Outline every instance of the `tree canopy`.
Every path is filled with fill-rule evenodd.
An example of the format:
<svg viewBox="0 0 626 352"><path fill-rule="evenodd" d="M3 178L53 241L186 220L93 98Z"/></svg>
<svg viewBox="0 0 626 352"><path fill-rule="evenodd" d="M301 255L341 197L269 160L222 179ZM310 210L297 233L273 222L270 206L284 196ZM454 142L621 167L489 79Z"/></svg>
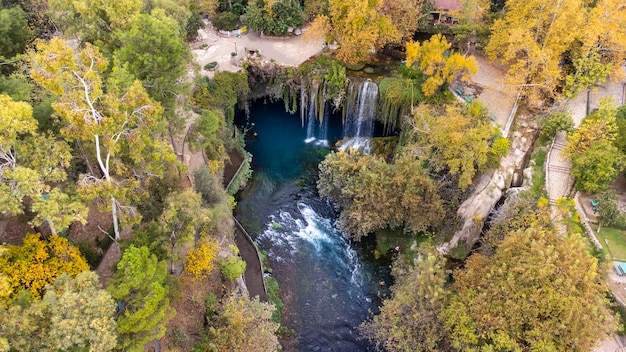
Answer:
<svg viewBox="0 0 626 352"><path fill-rule="evenodd" d="M392 164L377 156L343 152L329 154L320 165L320 177L317 185L321 196L330 198L342 211L338 223L341 228L357 240L378 229L387 228L402 228L408 232L414 233L423 232L438 221L443 214L442 202L437 192L437 186L413 155L406 153L396 158Z"/></svg>
<svg viewBox="0 0 626 352"><path fill-rule="evenodd" d="M44 294L46 285L54 283L58 276L65 274L73 276L89 268L87 263L80 253L77 247L73 246L65 238L53 235L47 240L41 239L39 234L27 234L24 238L23 244L18 246L14 245L0 246L0 278L7 286L5 290L0 290L1 297L6 304L17 298L20 291L25 290L36 299Z"/></svg>
<svg viewBox="0 0 626 352"><path fill-rule="evenodd" d="M497 60L512 64L507 72L508 82L512 85L517 85L523 87L524 94L532 101L536 101L546 97L552 97L556 92L556 88L559 82L563 78L560 63L562 56L580 35L584 18L583 2L579 0L561 0L550 2L546 2L539 0L511 0L506 2L506 11L503 18L495 20L486 50L489 57L493 60Z"/></svg>
<svg viewBox="0 0 626 352"><path fill-rule="evenodd" d="M555 231L544 229L539 226L532 226L527 229L514 232L505 237L491 258L478 253L469 257L463 270L456 270L452 289L455 293L442 316L454 349L466 350L478 349L487 350L532 351L541 350L564 351L588 351L611 331L615 320L608 307L607 290L597 260L588 253L583 239L579 234L558 235Z"/></svg>
<svg viewBox="0 0 626 352"><path fill-rule="evenodd" d="M447 54L452 44L447 42L446 38L438 33L422 43L411 41L406 43L406 67L416 66L422 74L427 77L422 85L422 91L427 96L431 96L446 84L450 83L457 78L463 81L469 81L470 75L477 73L478 69L476 59L472 56L466 57L458 53Z"/></svg>
<svg viewBox="0 0 626 352"><path fill-rule="evenodd" d="M96 47L86 44L84 49L76 53L64 40L56 38L47 43L40 41L30 57L32 79L60 97L52 106L61 117L65 125L61 132L69 141L78 140L90 147L91 160L95 159L97 170L91 167L88 173L83 175L79 189L87 199L101 198L106 202L114 220L115 236L119 239L118 217L130 223L137 218L133 207L121 207L121 202L128 201L141 180L149 175L162 175L168 164L176 160L171 148L159 138L165 126L160 105L151 100L139 81L121 83L115 80L105 85L101 75L108 67L107 62ZM113 74L123 74L123 68Z"/></svg>
<svg viewBox="0 0 626 352"><path fill-rule="evenodd" d="M398 41L401 35L393 25L391 17L383 13L384 2L379 0L372 1L362 0L353 1L341 0L329 0L329 18L325 15L320 15L312 22L311 27L315 29L315 35L310 36L310 40L324 40L328 33L340 44L336 55L338 59L350 65L365 62L375 50L380 49L386 43Z"/></svg>
<svg viewBox="0 0 626 352"><path fill-rule="evenodd" d="M35 300L24 306L16 305L9 308L0 307L0 348L4 339L10 350L29 351L54 350L77 350L93 352L107 352L112 350L116 347L117 337L115 330L115 303L107 291L100 288L97 275L90 271L83 271L73 278L65 274L58 277L52 285L47 286L45 294L41 300Z"/></svg>
<svg viewBox="0 0 626 352"><path fill-rule="evenodd" d="M117 270L114 275L113 282L107 289L113 298L123 303L117 319L117 330L120 340L119 345L122 349L130 351L142 351L146 342L163 337L165 333L165 325L170 316L175 313L169 305L169 286L166 282L167 278L166 262L158 260L154 254L150 254L148 248L144 247L137 248L132 245L125 250L121 260L117 265Z"/></svg>
<svg viewBox="0 0 626 352"><path fill-rule="evenodd" d="M450 294L446 286L448 274L444 267L446 261L432 248L418 255L414 262L404 266L401 261L396 262L394 269L395 282L392 288L392 296L384 301L379 314L361 326L361 333L367 338L375 342L382 342L386 350L391 352L400 351L442 351L446 349L446 342L442 331L444 327L440 317L442 311L449 300Z"/></svg>
<svg viewBox="0 0 626 352"><path fill-rule="evenodd" d="M495 129L491 126L485 109L479 102L473 102L466 106L450 105L443 109L421 105L414 110L412 118L408 121L409 127L405 129L407 135L405 147L421 158L429 161L431 168L437 172L447 170L458 178L458 186L463 189L471 185L474 177L477 172L486 168L490 159L503 156L501 152L497 152L490 143L491 138L497 134Z"/></svg>

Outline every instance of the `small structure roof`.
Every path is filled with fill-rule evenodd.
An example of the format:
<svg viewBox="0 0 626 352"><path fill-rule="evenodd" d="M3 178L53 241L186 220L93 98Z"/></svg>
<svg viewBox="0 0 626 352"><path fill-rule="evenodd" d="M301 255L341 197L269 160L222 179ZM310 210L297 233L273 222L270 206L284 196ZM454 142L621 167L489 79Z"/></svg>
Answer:
<svg viewBox="0 0 626 352"><path fill-rule="evenodd" d="M434 5L434 9L437 10L443 10L447 11L456 10L461 8L461 4L460 0L436 0Z"/></svg>

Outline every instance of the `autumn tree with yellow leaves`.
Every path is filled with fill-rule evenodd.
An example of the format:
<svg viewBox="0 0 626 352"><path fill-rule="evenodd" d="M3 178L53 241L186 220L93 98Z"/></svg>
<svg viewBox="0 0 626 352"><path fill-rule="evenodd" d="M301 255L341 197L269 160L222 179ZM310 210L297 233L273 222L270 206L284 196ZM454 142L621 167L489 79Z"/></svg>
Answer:
<svg viewBox="0 0 626 352"><path fill-rule="evenodd" d="M595 2L589 2L578 0L560 0L547 2L539 0L508 0L504 17L495 21L486 51L489 58L510 65L507 71L507 82L512 86L521 87L523 95L533 104L545 99L551 99L561 94L561 86L566 96L574 96L580 91L591 90L598 84L605 81L611 74L618 79L621 75L621 66L626 54L626 6L621 0L602 0Z"/></svg>
<svg viewBox="0 0 626 352"><path fill-rule="evenodd" d="M73 246L65 238L53 235L47 240L41 239L39 234L27 234L20 246L12 245L0 246L0 282L4 282L6 289L0 291L2 300L6 303L16 298L20 291L26 291L35 298L39 298L43 295L46 285L53 283L57 276L64 274L72 276L89 269L87 262L81 255L77 247Z"/></svg>
<svg viewBox="0 0 626 352"><path fill-rule="evenodd" d="M467 81L471 78L470 74L475 74L478 70L478 65L476 59L472 56L467 57L457 53L449 53L451 45L442 34L437 34L422 43L411 41L406 44L407 57L406 62L407 67L415 67L427 77L422 85L422 92L427 96L431 96L437 92L443 86L450 83L457 78L463 81Z"/></svg>
<svg viewBox="0 0 626 352"><path fill-rule="evenodd" d="M607 80L610 75L616 80L622 78L623 74L622 67L623 62L626 57L626 4L619 0L600 0L585 13L585 27L575 49L572 53L572 67L565 79L564 93L568 96L575 96L578 92L595 90L597 85Z"/></svg>
<svg viewBox="0 0 626 352"><path fill-rule="evenodd" d="M376 0L372 1L364 0L349 1L345 0L330 0L329 16L319 15L311 24L312 32L306 37L310 40L324 40L328 34L338 42L340 47L337 52L337 58L347 64L352 65L364 62L378 49L387 43L400 41L401 35L393 25L391 17L382 12L385 5L384 0Z"/></svg>

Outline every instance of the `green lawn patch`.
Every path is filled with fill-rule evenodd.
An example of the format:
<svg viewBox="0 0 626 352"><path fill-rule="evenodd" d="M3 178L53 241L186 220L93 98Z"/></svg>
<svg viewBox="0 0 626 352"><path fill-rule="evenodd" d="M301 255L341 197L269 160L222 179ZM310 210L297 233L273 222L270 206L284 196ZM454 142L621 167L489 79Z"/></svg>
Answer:
<svg viewBox="0 0 626 352"><path fill-rule="evenodd" d="M534 151L531 157L534 162L532 169L532 176L533 182L532 189L532 193L536 198L542 197L548 197L545 188L545 175L544 164L546 160L548 151L544 149L539 149Z"/></svg>
<svg viewBox="0 0 626 352"><path fill-rule="evenodd" d="M608 227L602 227L601 231L597 235L598 239L605 248L607 248L609 253L613 259L622 261L626 261L626 231Z"/></svg>

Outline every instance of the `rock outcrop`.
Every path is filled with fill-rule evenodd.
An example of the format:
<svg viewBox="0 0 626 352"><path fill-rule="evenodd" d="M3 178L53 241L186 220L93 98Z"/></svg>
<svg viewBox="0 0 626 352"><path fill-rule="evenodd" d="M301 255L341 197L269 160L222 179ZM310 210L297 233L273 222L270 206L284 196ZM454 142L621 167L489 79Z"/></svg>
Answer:
<svg viewBox="0 0 626 352"><path fill-rule="evenodd" d="M491 211L511 185L515 171L525 168L527 160L526 156L533 146L538 127L533 117L521 112L516 117L517 129L511 136L511 145L509 154L501 160L499 167L492 171L482 174L475 182L473 191L467 200L462 203L457 212L457 216L461 219L462 226L449 241L439 245L438 250L445 255L450 254L456 247L463 246L466 252L471 249L479 238L485 221ZM530 173L524 172L525 176Z"/></svg>

